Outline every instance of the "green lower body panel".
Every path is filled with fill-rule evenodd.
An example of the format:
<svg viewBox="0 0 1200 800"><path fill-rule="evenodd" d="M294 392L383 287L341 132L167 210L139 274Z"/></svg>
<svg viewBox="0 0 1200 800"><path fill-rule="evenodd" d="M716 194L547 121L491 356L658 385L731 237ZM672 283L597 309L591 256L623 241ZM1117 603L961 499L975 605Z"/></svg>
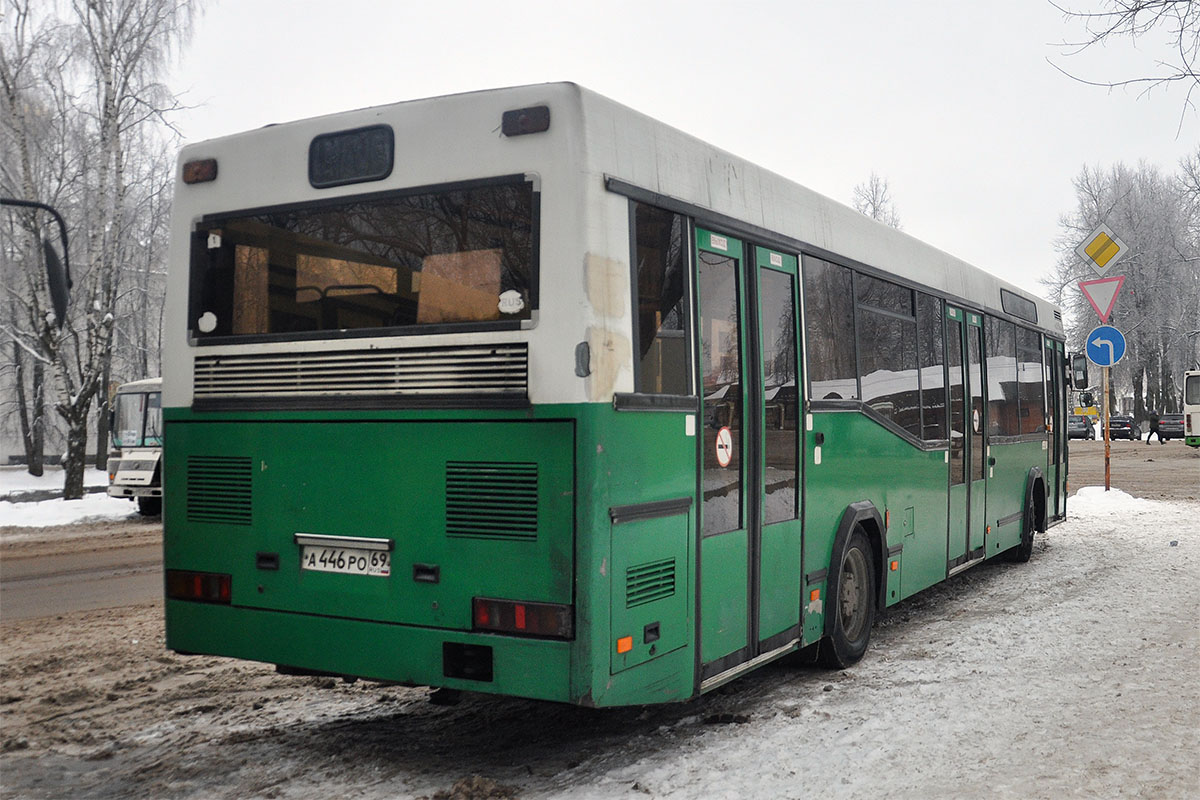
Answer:
<svg viewBox="0 0 1200 800"><path fill-rule="evenodd" d="M418 685L430 685L556 701L569 702L570 643L486 634L475 634L366 621L170 600L166 601L167 647L178 651L212 654L260 661L292 667Z"/></svg>

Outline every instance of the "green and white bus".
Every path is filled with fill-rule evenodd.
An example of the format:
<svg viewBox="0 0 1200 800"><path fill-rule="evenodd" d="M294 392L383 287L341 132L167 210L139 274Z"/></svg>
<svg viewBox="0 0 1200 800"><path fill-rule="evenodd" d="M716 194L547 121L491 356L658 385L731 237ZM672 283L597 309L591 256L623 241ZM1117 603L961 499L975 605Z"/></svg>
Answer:
<svg viewBox="0 0 1200 800"><path fill-rule="evenodd" d="M573 84L546 84L418 100L284 124L186 147L179 158L164 351L166 623L168 648L271 662L286 672L342 675L603 707L687 700L779 657L802 650L840 668L865 653L875 613L990 557L1029 558L1034 535L1066 515L1065 357L1060 313L1049 303L807 189Z"/></svg>
<svg viewBox="0 0 1200 800"><path fill-rule="evenodd" d="M1183 406L1185 433L1185 444L1194 447L1200 447L1200 370L1190 370L1185 372Z"/></svg>

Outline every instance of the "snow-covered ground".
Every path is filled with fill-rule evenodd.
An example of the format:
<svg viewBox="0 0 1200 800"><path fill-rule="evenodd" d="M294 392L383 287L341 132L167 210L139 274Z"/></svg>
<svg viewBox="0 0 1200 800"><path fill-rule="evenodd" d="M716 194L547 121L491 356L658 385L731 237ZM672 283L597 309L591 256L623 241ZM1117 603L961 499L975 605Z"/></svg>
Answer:
<svg viewBox="0 0 1200 800"><path fill-rule="evenodd" d="M68 525L91 521L124 519L137 514L137 505L128 499L112 498L101 492L93 492L78 500L65 501L60 498L31 502L7 502L10 496L40 491L61 491L64 481L63 469L59 468L47 468L41 477L33 477L23 467L2 467L0 471L0 527L42 527ZM104 470L90 468L85 472L84 487L106 486L109 480Z"/></svg>

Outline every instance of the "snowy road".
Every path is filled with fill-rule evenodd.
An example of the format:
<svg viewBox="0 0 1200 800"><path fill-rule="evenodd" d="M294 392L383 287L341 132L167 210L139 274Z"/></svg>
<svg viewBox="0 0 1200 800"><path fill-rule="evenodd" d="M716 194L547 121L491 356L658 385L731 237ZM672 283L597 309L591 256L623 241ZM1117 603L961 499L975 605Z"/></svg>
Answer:
<svg viewBox="0 0 1200 800"><path fill-rule="evenodd" d="M4 623L0 701L3 797L362 798L433 797L611 798L904 797L1196 797L1200 781L1200 504L1155 502L1087 488L1072 503L1073 518L1040 538L1030 564L987 563L893 608L876 626L871 652L859 666L841 673L777 664L689 704L603 712L471 695L455 708L429 705L424 690L278 676L265 666L205 657L181 657L162 650L161 607L154 605Z"/></svg>

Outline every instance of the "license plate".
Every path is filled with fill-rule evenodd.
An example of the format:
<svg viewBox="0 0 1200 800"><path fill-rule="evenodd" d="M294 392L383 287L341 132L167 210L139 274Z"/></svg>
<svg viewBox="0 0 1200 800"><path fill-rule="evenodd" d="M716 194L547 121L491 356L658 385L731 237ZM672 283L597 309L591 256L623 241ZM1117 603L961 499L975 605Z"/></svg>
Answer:
<svg viewBox="0 0 1200 800"><path fill-rule="evenodd" d="M305 570L360 575L390 576L390 555L388 551L343 547L330 547L315 545L303 545L301 549L301 567Z"/></svg>

